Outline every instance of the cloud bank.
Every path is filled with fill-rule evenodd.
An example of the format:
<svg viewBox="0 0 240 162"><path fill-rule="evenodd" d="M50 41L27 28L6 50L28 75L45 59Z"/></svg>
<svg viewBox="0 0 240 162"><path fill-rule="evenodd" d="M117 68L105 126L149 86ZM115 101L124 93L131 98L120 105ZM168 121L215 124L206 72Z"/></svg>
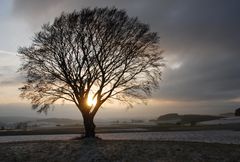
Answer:
<svg viewBox="0 0 240 162"><path fill-rule="evenodd" d="M51 21L62 12L69 12L87 7L97 7L114 6L126 10L130 16L137 16L142 21L149 24L152 30L159 33L161 46L165 51L164 56L168 67L164 71L160 89L155 93L153 97L158 100L166 100L190 102L196 102L195 107L199 107L198 102L209 102L209 107L217 111L221 102L221 107L238 107L240 103L232 101L240 97L240 48L239 44L240 40L240 20L239 22L240 9L239 11L240 1L236 0L232 0L228 1L224 0L180 0L153 0L149 1L143 0L121 0L123 1L114 0L110 1L106 0L70 0L66 1L62 0L15 0L12 5L10 17L22 22L32 30L28 34L38 31L43 23ZM4 73L0 71L1 77ZM26 41L30 37L25 37Z"/></svg>

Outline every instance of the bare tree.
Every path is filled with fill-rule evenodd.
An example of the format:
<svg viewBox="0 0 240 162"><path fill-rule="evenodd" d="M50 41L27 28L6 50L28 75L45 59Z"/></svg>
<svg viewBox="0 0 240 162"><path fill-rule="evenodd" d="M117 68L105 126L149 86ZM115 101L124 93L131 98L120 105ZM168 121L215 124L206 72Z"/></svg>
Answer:
<svg viewBox="0 0 240 162"><path fill-rule="evenodd" d="M59 100L74 102L82 114L85 128L85 137L95 137L95 125L93 121L94 117L99 109L107 100L114 99L130 104L133 102L144 101L151 93L154 88L158 87L161 75L161 69L163 65L161 51L159 47L159 38L156 33L150 32L149 26L140 22L137 18L130 18L124 10L119 10L115 8L98 8L90 9L83 9L79 12L75 11L71 13L62 13L61 16L56 18L52 24L44 24L41 31L35 34L31 47L21 47L18 52L22 60L21 72L26 73L26 80L25 84L21 89L21 97L31 100L32 107L40 112L46 112L52 104ZM87 103L88 99L97 101L91 104Z"/></svg>

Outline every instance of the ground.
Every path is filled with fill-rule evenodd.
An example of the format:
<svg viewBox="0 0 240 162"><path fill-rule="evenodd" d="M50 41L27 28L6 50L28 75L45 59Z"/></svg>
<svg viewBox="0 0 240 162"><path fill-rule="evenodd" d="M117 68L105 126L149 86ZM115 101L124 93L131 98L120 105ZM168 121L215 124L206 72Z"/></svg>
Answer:
<svg viewBox="0 0 240 162"><path fill-rule="evenodd" d="M36 162L40 161L51 162L70 162L107 161L116 161L143 162L147 161L172 162L178 161L179 162L189 162L194 161L199 162L203 161L212 162L225 162L223 161L235 162L240 161L240 145L207 143L189 142L153 141L115 140L70 140L66 141L48 141L26 142L2 143L0 149L0 162Z"/></svg>

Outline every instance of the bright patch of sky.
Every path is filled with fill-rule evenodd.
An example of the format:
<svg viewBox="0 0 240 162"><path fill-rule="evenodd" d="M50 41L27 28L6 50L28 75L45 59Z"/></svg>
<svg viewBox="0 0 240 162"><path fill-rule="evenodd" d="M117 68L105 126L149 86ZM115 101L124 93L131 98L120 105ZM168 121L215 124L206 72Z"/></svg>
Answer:
<svg viewBox="0 0 240 162"><path fill-rule="evenodd" d="M173 70L176 70L180 68L182 68L180 67L184 64L181 62L176 62L171 65L170 64L170 68Z"/></svg>

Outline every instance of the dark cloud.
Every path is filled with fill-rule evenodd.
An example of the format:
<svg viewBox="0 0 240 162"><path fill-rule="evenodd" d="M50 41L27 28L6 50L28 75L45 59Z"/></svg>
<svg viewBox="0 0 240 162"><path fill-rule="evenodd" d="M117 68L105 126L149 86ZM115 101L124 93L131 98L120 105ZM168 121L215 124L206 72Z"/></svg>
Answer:
<svg viewBox="0 0 240 162"><path fill-rule="evenodd" d="M116 0L109 1L109 0L71 0L67 1L61 0L45 0L41 1L35 0L15 0L13 8L13 16L20 17L30 23L31 26L36 27L36 25L40 25L47 22L52 20L56 16L58 16L62 11L67 12L75 10L79 10L86 7L104 7L108 6L110 7L115 6L122 9L126 9L131 16L137 16L141 19L145 20L146 22L150 22L153 16L156 17L155 21L157 25L159 18L164 18L164 11L168 13L169 8L174 5L176 0L173 1L165 0L160 1L156 0L152 0L150 4L148 1L142 0L124 0L120 1Z"/></svg>
<svg viewBox="0 0 240 162"><path fill-rule="evenodd" d="M59 0L15 0L13 11L14 15L25 20L34 27L39 26L44 22L48 22L63 11L79 10L85 7L95 7L114 6L125 9L132 16L138 16L144 22L149 23L153 31L157 31L161 37L161 42L162 48L166 50L165 57L168 63L168 67L163 74L163 81L159 92L156 96L160 98L179 100L227 100L240 97L240 66L239 62L240 58L240 48L239 44L240 40L240 22L239 18L240 12L240 1L236 0L200 0L154 0L150 1L140 0L124 0L120 1L114 0L110 1L104 0L71 0L67 1ZM170 69L173 63L181 63L180 68Z"/></svg>
<svg viewBox="0 0 240 162"><path fill-rule="evenodd" d="M228 100L234 98L240 97L240 79L239 70L240 72L239 58L235 56L231 56L219 55L221 56L208 58L204 57L198 57L188 56L188 60L186 60L180 69L173 70L169 68L164 74L162 83L160 91L158 97L167 99L184 100L224 100Z"/></svg>
<svg viewBox="0 0 240 162"><path fill-rule="evenodd" d="M34 0L15 0L12 9L14 18L15 17L20 18L30 24L31 28L34 30L39 29L39 27L43 24L41 23L46 23L62 12L63 11L58 10L61 5L64 1L62 0L40 0L42 1Z"/></svg>

